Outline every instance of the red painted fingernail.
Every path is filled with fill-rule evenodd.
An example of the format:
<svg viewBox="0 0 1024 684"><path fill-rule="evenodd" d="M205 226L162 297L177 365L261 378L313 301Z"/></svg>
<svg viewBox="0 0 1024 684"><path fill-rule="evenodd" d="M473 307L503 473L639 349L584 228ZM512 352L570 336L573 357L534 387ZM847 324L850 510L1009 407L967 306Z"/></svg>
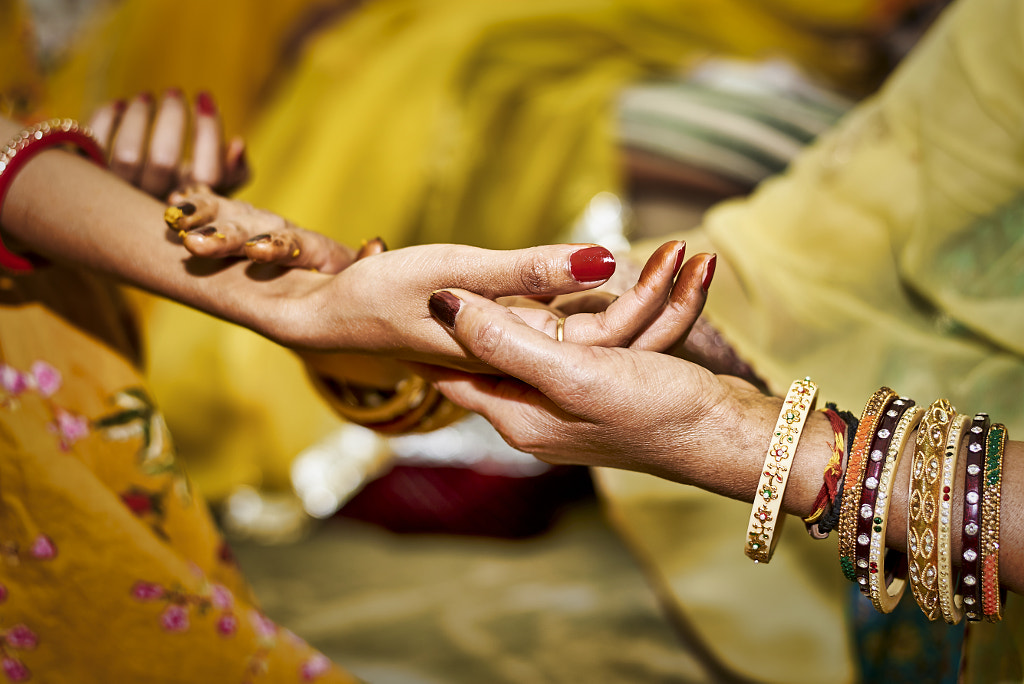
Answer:
<svg viewBox="0 0 1024 684"><path fill-rule="evenodd" d="M448 327L453 328L455 324L455 319L461 307L462 302L459 298L447 291L437 291L431 294L428 304L428 307L432 315Z"/></svg>
<svg viewBox="0 0 1024 684"><path fill-rule="evenodd" d="M191 216L196 212L197 208L195 205L190 202L183 202L183 203L176 205L183 215L187 216Z"/></svg>
<svg viewBox="0 0 1024 684"><path fill-rule="evenodd" d="M112 106L115 113L120 114L124 111L127 105L125 100L120 99L113 102Z"/></svg>
<svg viewBox="0 0 1024 684"><path fill-rule="evenodd" d="M705 294L707 294L714 275L717 263L717 255L713 255L706 264L704 277L702 283L702 288Z"/></svg>
<svg viewBox="0 0 1024 684"><path fill-rule="evenodd" d="M614 257L610 251L603 247L595 246L577 251L570 256L570 272L578 282L593 282L607 279L614 273L616 265Z"/></svg>
<svg viewBox="0 0 1024 684"><path fill-rule="evenodd" d="M153 97L151 93L147 92L142 92L137 95L137 99L145 104L149 104L153 102Z"/></svg>
<svg viewBox="0 0 1024 684"><path fill-rule="evenodd" d="M685 253L686 249L686 243L681 241L677 254L673 272L674 274L678 272L684 260Z"/></svg>
<svg viewBox="0 0 1024 684"><path fill-rule="evenodd" d="M183 92L180 88L174 87L170 87L165 92L165 97L171 97L181 99L183 96Z"/></svg>
<svg viewBox="0 0 1024 684"><path fill-rule="evenodd" d="M216 107L212 96L206 91L200 91L197 97L196 105L198 113L205 115L216 115Z"/></svg>
<svg viewBox="0 0 1024 684"><path fill-rule="evenodd" d="M205 236L209 237L214 235L218 232L216 226L211 225L189 231L192 234L196 234Z"/></svg>

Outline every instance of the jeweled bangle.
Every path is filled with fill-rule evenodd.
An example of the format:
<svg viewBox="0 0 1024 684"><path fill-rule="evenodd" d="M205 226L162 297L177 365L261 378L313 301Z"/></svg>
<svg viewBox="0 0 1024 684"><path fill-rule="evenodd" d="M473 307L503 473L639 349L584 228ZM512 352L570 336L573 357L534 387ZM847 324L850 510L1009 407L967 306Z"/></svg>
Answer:
<svg viewBox="0 0 1024 684"><path fill-rule="evenodd" d="M868 448L885 408L896 395L889 387L882 387L869 398L862 413L854 440L843 482L841 509L838 529L839 533L838 547L840 564L845 577L851 581L856 581L854 550L855 552L857 521L860 494L863 484Z"/></svg>
<svg viewBox="0 0 1024 684"><path fill-rule="evenodd" d="M961 571L959 589L963 603L965 617L971 621L982 620L981 566L980 539L982 476L985 457L985 443L990 424L988 414L980 413L974 416L966 441L964 495L962 526Z"/></svg>
<svg viewBox="0 0 1024 684"><path fill-rule="evenodd" d="M42 151L60 145L71 145L76 147L101 166L105 166L105 158L102 149L89 128L81 125L70 119L55 119L24 128L0 150L0 209L15 177L24 165ZM0 266L14 272L29 272L33 270L32 264L28 259L10 252L0 239Z"/></svg>
<svg viewBox="0 0 1024 684"><path fill-rule="evenodd" d="M906 589L907 558L904 552L894 549L886 549L885 542L889 507L896 475L908 437L919 424L924 414L924 409L911 404L902 411L894 430L886 451L884 464L879 477L878 493L872 514L870 538L868 595L876 609L883 613L890 613L896 608Z"/></svg>
<svg viewBox="0 0 1024 684"><path fill-rule="evenodd" d="M918 605L929 620L937 620L940 614L938 579L938 537L939 507L937 499L940 493L942 462L952 419L957 415L954 408L943 398L932 403L926 411L919 428L911 469L910 492L908 508L908 572L912 592Z"/></svg>
<svg viewBox="0 0 1024 684"><path fill-rule="evenodd" d="M952 498L956 476L956 467L963 437L968 432L967 427L970 420L967 415L959 415L952 420L944 453L941 480L941 496L937 497L939 505L937 545L938 555L938 579L939 603L943 619L950 624L958 624L963 618L962 597L957 594L958 582L953 573L951 537L951 531L953 503Z"/></svg>
<svg viewBox="0 0 1024 684"><path fill-rule="evenodd" d="M855 547L855 578L865 596L870 594L870 579L872 575L877 575L880 558L871 559L871 555L874 528L879 526L875 521L876 504L885 504L888 495L883 492L881 479L891 444L896 433L897 424L908 409L914 406L914 401L903 396L892 400L883 414L869 447L862 490L859 494ZM884 539L879 548L884 548Z"/></svg>
<svg viewBox="0 0 1024 684"><path fill-rule="evenodd" d="M793 382L788 392L770 441L755 496L746 537L745 554L756 563L768 563L773 555L778 532L784 519L781 515L781 505L791 466L805 422L816 401L817 387L809 378Z"/></svg>
<svg viewBox="0 0 1024 684"><path fill-rule="evenodd" d="M1005 599L1005 593L1000 584L999 577L999 558L1002 464L1008 432L1005 426L997 423L992 425L987 436L983 488L982 510L981 514L982 606L985 619L991 622L997 622L1002 619L1002 605Z"/></svg>

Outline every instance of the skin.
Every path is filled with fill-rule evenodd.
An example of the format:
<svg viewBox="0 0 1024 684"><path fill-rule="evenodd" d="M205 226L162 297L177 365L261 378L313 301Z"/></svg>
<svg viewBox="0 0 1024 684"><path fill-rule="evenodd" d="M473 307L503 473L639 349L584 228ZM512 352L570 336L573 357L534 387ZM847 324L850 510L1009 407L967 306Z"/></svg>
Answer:
<svg viewBox="0 0 1024 684"><path fill-rule="evenodd" d="M664 354L635 349L599 347L557 342L529 327L512 312L470 292L452 290L461 302L450 334L477 358L507 375L499 377L435 370L431 377L449 399L488 418L511 445L550 463L613 467L644 472L752 503L769 439L781 409L782 399L761 394L751 384L733 377L715 375L698 365ZM1024 505L1024 443L1012 441L1007 444L1003 466L1000 577L1008 589L1020 593L1024 587L1024 516L1019 515ZM801 516L810 514L830 453L831 429L823 413L813 412L807 423L795 456L783 504L784 511ZM887 544L905 551L909 480L915 432L907 442L898 472L890 507ZM962 501L965 460L962 450L953 501ZM954 506L952 530L962 526L961 506ZM953 558L959 558L959 534L953 534ZM737 555L743 531L737 530Z"/></svg>
<svg viewBox="0 0 1024 684"><path fill-rule="evenodd" d="M508 296L552 296L583 291L604 283L604 279L582 283L572 275L571 255L593 245L555 245L503 252L456 245L429 245L372 254L357 261L355 249L331 243L274 215L213 194L201 186L191 188L175 199L196 201L202 210L180 218L176 231L170 231L163 217L167 206L108 172L68 152L53 150L38 155L14 179L0 215L7 247L61 263L86 267L249 328L281 344L310 352L344 352L488 371L431 318L426 305L431 292L444 287L469 288L491 299ZM673 240L655 253L636 287L621 296L603 312L571 314L565 325L566 339L591 344L638 344L647 347L666 346L679 338L693 321L685 313L692 309L690 288L674 286L684 244ZM118 120L104 124L112 159L120 158L119 174L141 184L152 157L139 151L179 145L164 138L184 135L182 128L155 124L149 142L139 145L135 112L146 113L146 100L137 98ZM248 260L247 244L257 235L267 233L301 245L300 253L313 259L300 268L276 256L258 264ZM521 307L524 318L553 337L559 310ZM707 265L708 255L697 255L682 265L682 281L698 280ZM203 145L221 150L220 142L197 130L193 148L198 159ZM21 127L13 122L0 119L0 139L10 139ZM218 250L204 250L208 239L217 241ZM209 236L194 231L211 226L217 229Z"/></svg>

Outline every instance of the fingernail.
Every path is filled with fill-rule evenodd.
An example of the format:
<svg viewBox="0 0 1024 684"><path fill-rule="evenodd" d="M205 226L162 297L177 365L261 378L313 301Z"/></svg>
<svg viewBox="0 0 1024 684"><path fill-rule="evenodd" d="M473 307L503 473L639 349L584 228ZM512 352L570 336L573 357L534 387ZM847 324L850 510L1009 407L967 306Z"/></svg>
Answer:
<svg viewBox="0 0 1024 684"><path fill-rule="evenodd" d="M248 240L245 244L248 245L253 245L262 242L269 241L272 237L270 233L265 233L254 236Z"/></svg>
<svg viewBox="0 0 1024 684"><path fill-rule="evenodd" d="M217 234L217 230L215 226L211 225L189 231L192 234L197 234L209 237Z"/></svg>
<svg viewBox="0 0 1024 684"><path fill-rule="evenodd" d="M387 245L383 238L379 236L370 241L379 243L382 251L388 251Z"/></svg>
<svg viewBox="0 0 1024 684"><path fill-rule="evenodd" d="M195 205L189 202L185 202L180 204L176 205L183 215L187 216L191 216L195 213L197 209Z"/></svg>
<svg viewBox="0 0 1024 684"><path fill-rule="evenodd" d="M431 294L428 304L428 307L432 315L441 322L450 328L454 328L455 323L455 319L461 307L462 301L457 297L451 293L446 291L436 291Z"/></svg>
<svg viewBox="0 0 1024 684"><path fill-rule="evenodd" d="M111 103L115 113L120 114L125 110L127 105L125 100L119 99Z"/></svg>
<svg viewBox="0 0 1024 684"><path fill-rule="evenodd" d="M137 99L145 104L149 104L153 102L153 97L151 93L147 92L142 92L137 95Z"/></svg>
<svg viewBox="0 0 1024 684"><path fill-rule="evenodd" d="M673 274L678 273L679 270L684 260L685 253L686 249L686 242L681 242L677 254L674 267Z"/></svg>
<svg viewBox="0 0 1024 684"><path fill-rule="evenodd" d="M578 282L592 282L608 279L614 272L616 266L614 256L605 247L595 246L577 251L570 256L570 272Z"/></svg>
<svg viewBox="0 0 1024 684"><path fill-rule="evenodd" d="M197 96L196 106L199 113L205 115L216 115L216 108L212 96L206 91L201 91Z"/></svg>
<svg viewBox="0 0 1024 684"><path fill-rule="evenodd" d="M179 99L183 98L183 92L180 88L174 87L170 87L165 92L165 97L171 97Z"/></svg>
<svg viewBox="0 0 1024 684"><path fill-rule="evenodd" d="M705 266L705 272L702 283L702 287L704 294L707 294L714 275L717 263L717 256L715 253L707 262Z"/></svg>

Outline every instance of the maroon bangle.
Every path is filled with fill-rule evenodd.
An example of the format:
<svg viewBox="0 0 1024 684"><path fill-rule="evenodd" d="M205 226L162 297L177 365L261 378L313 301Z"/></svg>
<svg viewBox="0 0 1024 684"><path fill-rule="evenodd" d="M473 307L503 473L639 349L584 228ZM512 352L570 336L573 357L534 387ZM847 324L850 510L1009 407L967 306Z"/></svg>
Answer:
<svg viewBox="0 0 1024 684"><path fill-rule="evenodd" d="M961 569L958 592L962 597L966 619L977 622L983 618L980 564L981 486L985 452L985 444L990 422L989 416L984 413L979 413L974 416L967 438L966 471L964 489L964 497L961 558Z"/></svg>
<svg viewBox="0 0 1024 684"><path fill-rule="evenodd" d="M100 166L106 166L105 156L99 144L89 129L70 119L55 119L25 128L0 151L0 208L2 208L4 200L13 180L24 165L42 151L60 145L72 145L77 147ZM33 271L33 265L28 259L10 252L0 238L0 266L11 271L25 273Z"/></svg>
<svg viewBox="0 0 1024 684"><path fill-rule="evenodd" d="M878 495L878 487L887 452L896 426L903 414L915 404L914 400L904 397L900 397L893 400L883 413L877 429L871 440L857 514L856 537L854 551L855 578L863 594L870 595L870 574L878 570L871 565L869 558L872 527L875 523L875 507Z"/></svg>

